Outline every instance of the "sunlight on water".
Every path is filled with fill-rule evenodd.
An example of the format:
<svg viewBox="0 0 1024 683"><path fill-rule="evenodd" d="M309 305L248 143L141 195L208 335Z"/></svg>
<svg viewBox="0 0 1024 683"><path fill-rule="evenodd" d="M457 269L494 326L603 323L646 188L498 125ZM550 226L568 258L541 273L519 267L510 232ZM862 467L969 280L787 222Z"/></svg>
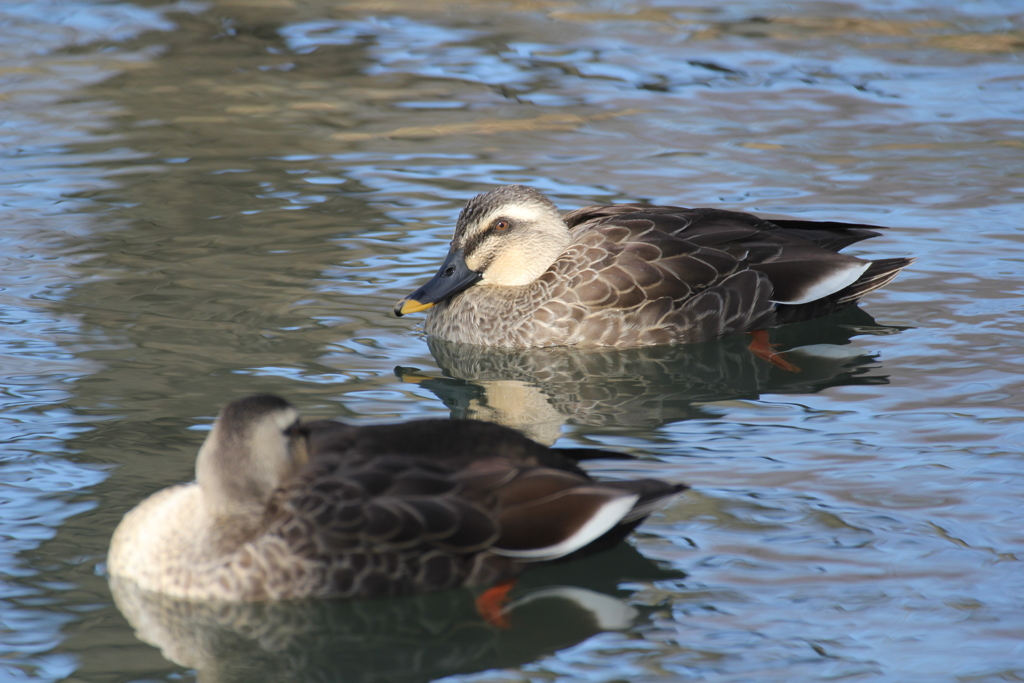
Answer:
<svg viewBox="0 0 1024 683"><path fill-rule="evenodd" d="M714 3L555 3L247 1L160 2L49 1L0 5L0 222L0 328L3 546L0 550L0 677L16 680L306 680L779 680L991 681L1024 679L1022 548L1022 288L1024 180L1023 15L1004 2ZM149 492L193 477L195 451L220 407L231 398L257 391L280 392L312 417L337 417L361 424L450 415L503 422L543 442L619 449L644 457L592 465L603 477L651 476L690 482L694 490L641 527L633 548L528 574L516 593L510 632L480 622L467 592L367 603L252 607L216 612L110 592L103 565L109 536L122 514ZM686 347L584 353L568 350L485 352L425 339L421 317L394 318L391 307L437 269L462 204L480 191L513 181L535 185L566 210L597 202L648 201L891 226L883 235L850 250L863 256L918 256L919 262L857 309L772 334L803 371L788 374L749 355L744 338Z"/></svg>

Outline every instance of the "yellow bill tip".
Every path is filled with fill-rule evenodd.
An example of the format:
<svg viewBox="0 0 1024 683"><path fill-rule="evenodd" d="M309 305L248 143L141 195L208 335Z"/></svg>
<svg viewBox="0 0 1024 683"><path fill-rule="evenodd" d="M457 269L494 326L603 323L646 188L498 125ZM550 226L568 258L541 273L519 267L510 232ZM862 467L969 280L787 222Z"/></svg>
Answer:
<svg viewBox="0 0 1024 683"><path fill-rule="evenodd" d="M401 316L426 310L434 306L434 303L422 303L414 299L408 298L400 301L395 305L394 311L397 316Z"/></svg>
<svg viewBox="0 0 1024 683"><path fill-rule="evenodd" d="M401 382L419 385L424 382L433 378L428 375L423 374L413 368L396 368L396 374Z"/></svg>

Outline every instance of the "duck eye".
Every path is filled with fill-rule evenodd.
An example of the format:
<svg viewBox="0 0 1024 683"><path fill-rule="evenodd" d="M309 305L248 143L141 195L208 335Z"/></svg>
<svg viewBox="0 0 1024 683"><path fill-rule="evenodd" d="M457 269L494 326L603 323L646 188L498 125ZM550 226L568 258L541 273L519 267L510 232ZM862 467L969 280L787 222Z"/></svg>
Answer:
<svg viewBox="0 0 1024 683"><path fill-rule="evenodd" d="M300 437L304 437L308 435L309 429L301 423L301 419L298 419L284 430L284 434L290 438Z"/></svg>
<svg viewBox="0 0 1024 683"><path fill-rule="evenodd" d="M509 221L505 220L497 220L493 225L494 229L499 230L506 230L510 225Z"/></svg>

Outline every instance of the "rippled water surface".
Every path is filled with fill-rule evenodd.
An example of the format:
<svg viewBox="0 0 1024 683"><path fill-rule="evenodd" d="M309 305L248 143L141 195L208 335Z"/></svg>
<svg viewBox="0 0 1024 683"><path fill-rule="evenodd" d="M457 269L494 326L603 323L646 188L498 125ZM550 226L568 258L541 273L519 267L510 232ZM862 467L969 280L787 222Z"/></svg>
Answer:
<svg viewBox="0 0 1024 683"><path fill-rule="evenodd" d="M713 2L521 2L230 0L173 3L42 0L0 3L0 345L4 376L0 398L0 678L7 680L448 680L1024 681L1024 313L1024 12L1011 1ZM190 478L198 443L223 402L256 391L280 392L309 415L367 422L455 414L502 421L550 443L618 447L641 459L595 467L606 476L649 475L690 482L694 491L645 525L631 548L528 576L506 631L479 621L468 594L200 615L206 627L138 634L114 604L103 566L108 538L123 513L151 491ZM777 334L804 372L787 374L748 356L743 340L632 352L476 354L424 339L416 317L395 319L390 308L437 268L461 205L475 193L509 181L536 185L564 208L624 200L714 206L803 218L881 224L892 229L851 251L868 256L917 255L918 262L859 309ZM611 606L602 624L577 612L580 594Z"/></svg>

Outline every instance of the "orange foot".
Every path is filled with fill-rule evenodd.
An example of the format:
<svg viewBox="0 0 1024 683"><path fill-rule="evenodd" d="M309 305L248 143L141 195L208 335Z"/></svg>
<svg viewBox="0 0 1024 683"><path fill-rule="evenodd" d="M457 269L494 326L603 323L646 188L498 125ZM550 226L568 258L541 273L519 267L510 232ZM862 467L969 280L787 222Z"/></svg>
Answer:
<svg viewBox="0 0 1024 683"><path fill-rule="evenodd" d="M778 345L772 344L769 340L769 335L767 330L762 329L750 332L752 340L748 348L752 353L784 371L795 373L800 372L799 367L787 361L778 353L772 350Z"/></svg>
<svg viewBox="0 0 1024 683"><path fill-rule="evenodd" d="M477 597L476 602L477 612L489 623L496 628L509 629L510 624L505 611L505 606L509 600L509 593L515 585L515 579L496 584Z"/></svg>

